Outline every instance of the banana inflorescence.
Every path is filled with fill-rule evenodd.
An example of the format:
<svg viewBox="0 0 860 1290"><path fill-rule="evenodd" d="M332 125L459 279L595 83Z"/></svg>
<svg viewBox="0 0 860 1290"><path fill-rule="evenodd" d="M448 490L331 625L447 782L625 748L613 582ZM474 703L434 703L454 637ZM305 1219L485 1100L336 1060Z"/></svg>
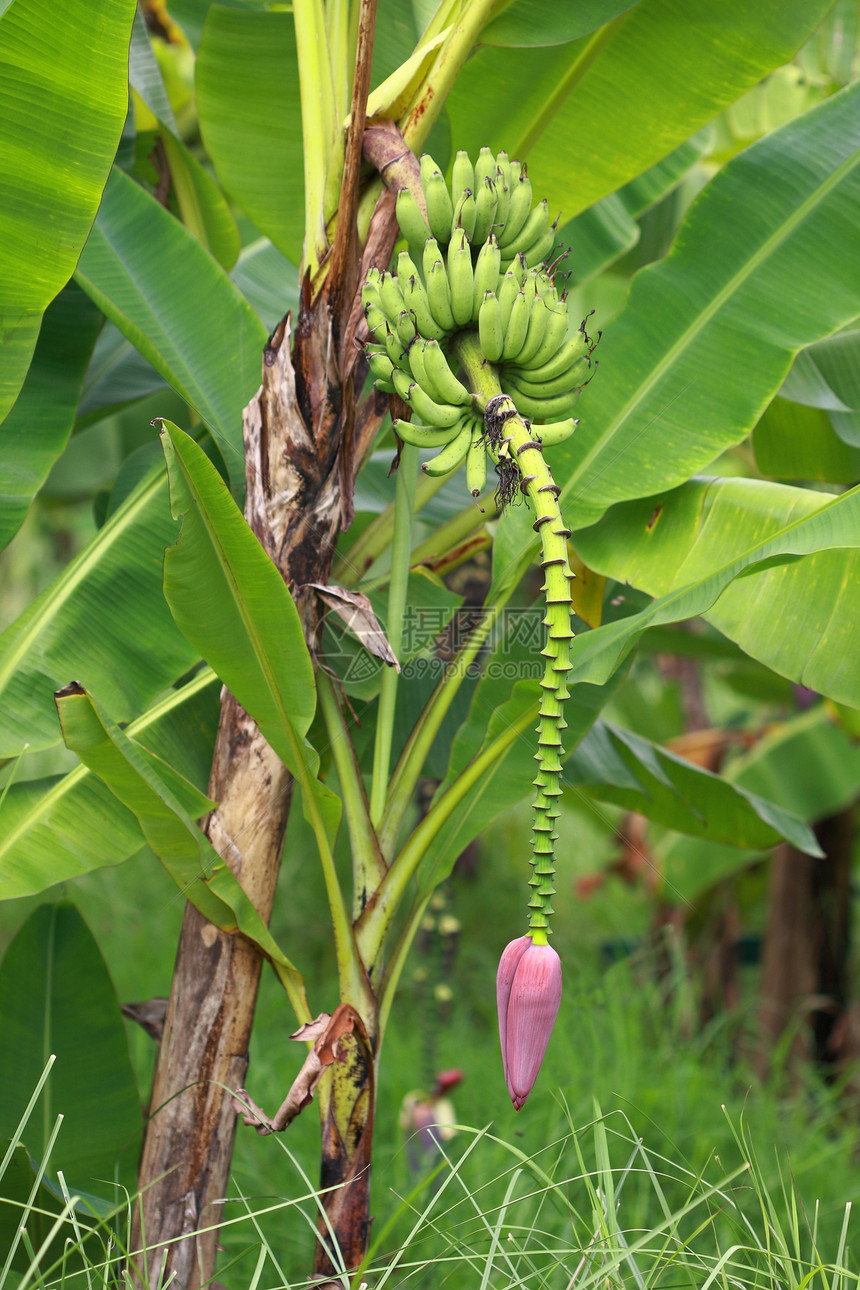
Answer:
<svg viewBox="0 0 860 1290"><path fill-rule="evenodd" d="M442 450L422 467L430 475L445 474L466 463L468 488L476 497L486 485L486 453L498 469L498 456L485 432L482 401L460 379L455 340L465 332L477 333L484 358L497 374L500 390L511 397L518 412L534 423L534 434L546 447L562 442L577 425L571 414L582 387L592 376L592 342L583 325L570 336L566 297L558 288L551 258L555 244L555 224L550 224L546 200L535 204L525 166L483 147L474 166L465 151L457 154L450 186L430 156L421 157L420 172L427 217L409 188L399 191L396 204L398 223L409 248L399 252L393 272L370 271L361 294L369 329L368 360L377 388L398 396L411 410L411 418L396 421L395 431L406 442Z"/></svg>
<svg viewBox="0 0 860 1290"><path fill-rule="evenodd" d="M400 251L393 272L370 271L361 295L369 331L368 360L377 388L399 397L412 415L394 421L394 430L404 442L437 451L421 468L432 476L445 475L465 464L468 489L476 499L486 486L488 456L499 478L498 497L502 504L522 492L531 505L542 544L547 636L539 722L529 932L533 944L546 944L553 891L555 830L563 753L561 737L571 634L570 568L558 490L542 452L572 435L577 423L571 414L583 386L593 376L592 343L583 323L570 334L566 294L556 284L555 225L550 223L547 201L534 202L526 167L484 147L474 165L465 152L456 154L450 186L430 156L420 158L420 176L427 216L409 188L398 192L396 217L409 249Z"/></svg>

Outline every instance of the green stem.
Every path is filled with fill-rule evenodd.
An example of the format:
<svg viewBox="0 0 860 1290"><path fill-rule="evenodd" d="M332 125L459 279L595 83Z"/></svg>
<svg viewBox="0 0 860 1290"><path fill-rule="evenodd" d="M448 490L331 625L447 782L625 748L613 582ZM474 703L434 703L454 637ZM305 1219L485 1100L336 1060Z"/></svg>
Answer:
<svg viewBox="0 0 860 1290"><path fill-rule="evenodd" d="M390 543L393 537L395 509L396 503L392 502L377 516L339 559L332 572L331 580L335 585L350 586L358 583L377 558ZM434 478L422 473L415 489L413 514L417 515L429 501L449 480L444 476Z"/></svg>
<svg viewBox="0 0 860 1290"><path fill-rule="evenodd" d="M387 808L379 830L379 840L383 855L389 858L393 853L406 811L428 755L446 715L463 681L496 620L499 611L510 595L510 590L502 600L488 608L457 656L449 665L430 698L405 746L394 772L389 789Z"/></svg>
<svg viewBox="0 0 860 1290"><path fill-rule="evenodd" d="M398 659L401 653L403 616L409 575L418 455L418 449L409 445L403 445L397 474L391 574L386 629L390 645ZM393 668L386 668L382 676L377 721L370 808L371 822L376 829L383 816L387 794L398 681L398 672Z"/></svg>
<svg viewBox="0 0 860 1290"><path fill-rule="evenodd" d="M369 809L363 783L341 708L328 675L321 668L317 674L319 700L339 780L351 845L353 868L353 920L360 915L370 894L382 879L386 870L375 832L370 822Z"/></svg>
<svg viewBox="0 0 860 1290"><path fill-rule="evenodd" d="M451 5L452 16L458 7L461 15L452 33L441 49L428 75L422 84L401 125L402 132L406 142L416 155L425 143L443 108L448 95L483 28L492 16L497 0L471 0L463 5Z"/></svg>
<svg viewBox="0 0 860 1290"><path fill-rule="evenodd" d="M429 847L458 806L531 724L537 712L537 705L532 705L468 765L416 827L390 866L374 897L355 926L356 944L363 959L370 962L379 952L394 916ZM427 880L426 887L431 891L435 884Z"/></svg>
<svg viewBox="0 0 860 1290"><path fill-rule="evenodd" d="M461 332L452 342L468 383L484 413L489 443L502 462L509 462L536 516L533 526L541 540L547 612L544 622L548 632L542 653L546 660L539 714L536 792L533 804L532 868L529 930L535 944L546 943L554 893L555 847L562 767L563 704L569 696L566 678L570 669L571 611L570 584L572 577L567 555L567 541L571 532L565 527L558 501L560 491L551 474L531 425L518 413L511 397L503 395L496 370L484 358L475 332Z"/></svg>
<svg viewBox="0 0 860 1290"><path fill-rule="evenodd" d="M305 237L302 268L315 274L327 248L325 216L326 183L334 117L334 100L325 17L320 0L294 0L293 9L296 37L300 86L305 186Z"/></svg>

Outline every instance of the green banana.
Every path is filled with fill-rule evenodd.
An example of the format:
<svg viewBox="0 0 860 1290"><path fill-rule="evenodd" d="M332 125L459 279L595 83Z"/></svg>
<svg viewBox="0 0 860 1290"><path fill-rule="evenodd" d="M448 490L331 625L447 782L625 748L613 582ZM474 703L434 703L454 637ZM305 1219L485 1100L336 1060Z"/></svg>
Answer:
<svg viewBox="0 0 860 1290"><path fill-rule="evenodd" d="M555 229L551 227L530 246L522 252L528 264L534 266L546 262L552 254L555 243Z"/></svg>
<svg viewBox="0 0 860 1290"><path fill-rule="evenodd" d="M397 435L405 442L420 448L432 448L441 447L450 441L457 432L457 427L441 427L396 419L392 423L392 427Z"/></svg>
<svg viewBox="0 0 860 1290"><path fill-rule="evenodd" d="M428 391L434 399L438 393L437 401L454 405L465 405L471 402L471 394L454 373L443 350L436 340L429 340L424 344L423 357L424 365L429 384Z"/></svg>
<svg viewBox="0 0 860 1290"><path fill-rule="evenodd" d="M387 354L368 350L367 354L368 366L374 378L381 380L390 381L394 366Z"/></svg>
<svg viewBox="0 0 860 1290"><path fill-rule="evenodd" d="M380 331L380 343L382 343L381 338L382 331L387 325L387 317L383 310L373 303L370 303L365 306L364 311L369 333L374 340L378 339L375 332Z"/></svg>
<svg viewBox="0 0 860 1290"><path fill-rule="evenodd" d="M491 291L486 291L482 302L478 318L479 337L482 351L489 362L496 363L500 360L503 346L504 332L502 321L501 307L497 296Z"/></svg>
<svg viewBox="0 0 860 1290"><path fill-rule="evenodd" d="M590 365L588 359L581 359L557 376L546 380L535 380L530 370L520 368L518 359L515 371L513 367L506 370L507 377L522 393L535 398L549 398L578 390L588 378Z"/></svg>
<svg viewBox="0 0 860 1290"><path fill-rule="evenodd" d="M512 174L511 169L511 163L509 158L507 152L503 151L497 154L496 161L497 173L501 175L504 187L510 191Z"/></svg>
<svg viewBox="0 0 860 1290"><path fill-rule="evenodd" d="M513 305L519 293L520 285L514 272L509 269L504 275L497 293L499 299L501 324L503 333L507 330L508 323Z"/></svg>
<svg viewBox="0 0 860 1290"><path fill-rule="evenodd" d="M447 271L441 258L437 258L433 263L426 279L428 301L433 316L438 324L447 333L453 331L456 325L452 310L452 305L450 287Z"/></svg>
<svg viewBox="0 0 860 1290"><path fill-rule="evenodd" d="M422 271L423 279L426 285L429 280L430 272L434 263L443 257L438 243L434 236L427 239L424 245L422 253ZM447 237L445 243L447 246Z"/></svg>
<svg viewBox="0 0 860 1290"><path fill-rule="evenodd" d="M424 424L442 427L455 425L463 415L463 406L440 404L434 401L425 390L402 371L395 371L391 378L400 397L412 406Z"/></svg>
<svg viewBox="0 0 860 1290"><path fill-rule="evenodd" d="M478 189L485 179L494 180L497 172L497 162L489 147L485 146L480 149L478 157L474 167L475 183Z"/></svg>
<svg viewBox="0 0 860 1290"><path fill-rule="evenodd" d="M460 150L456 155L453 166L451 186L452 202L455 207L463 191L467 189L473 192L475 188L474 170L467 152Z"/></svg>
<svg viewBox="0 0 860 1290"><path fill-rule="evenodd" d="M472 237L474 244L482 243L490 233L497 215L498 194L494 181L489 178L484 178L480 183L475 196L476 217Z"/></svg>
<svg viewBox="0 0 860 1290"><path fill-rule="evenodd" d="M468 452L472 436L472 425L473 419L471 415L467 415L461 422L460 428L455 438L450 441L437 456L422 464L422 470L427 474L433 477L439 477L447 474L459 468L465 459Z"/></svg>
<svg viewBox="0 0 860 1290"><path fill-rule="evenodd" d="M405 303L398 279L391 273L386 272L381 275L379 283L379 290L381 307L391 324L404 307Z"/></svg>
<svg viewBox="0 0 860 1290"><path fill-rule="evenodd" d="M403 346L407 348L413 343L416 337L416 328L414 316L403 308L394 320L394 326L397 337Z"/></svg>
<svg viewBox="0 0 860 1290"><path fill-rule="evenodd" d="M504 337L502 353L502 360L506 362L516 358L522 348L527 332L530 312L529 303L523 291L520 290L513 304Z"/></svg>
<svg viewBox="0 0 860 1290"><path fill-rule="evenodd" d="M508 185L511 192L507 221L498 234L499 246L504 249L515 242L530 216L532 205L532 188L527 176L521 173L517 178L513 178L513 166L512 169L512 178Z"/></svg>
<svg viewBox="0 0 860 1290"><path fill-rule="evenodd" d="M409 243L418 246L422 246L429 232L429 228L415 197L409 189L403 188L398 191L396 199L396 216L398 224L403 235Z"/></svg>
<svg viewBox="0 0 860 1290"><path fill-rule="evenodd" d="M491 233L479 251L474 268L472 321L477 322L480 309L487 291L496 291L499 285L500 252L495 238Z"/></svg>
<svg viewBox="0 0 860 1290"><path fill-rule="evenodd" d="M548 215L549 209L547 200L544 199L530 211L524 224L517 234L509 237L510 219L500 238L500 245L503 251L503 258L510 258L518 252L522 253L540 238L547 228L549 221Z"/></svg>
<svg viewBox="0 0 860 1290"><path fill-rule="evenodd" d="M526 338L516 360L518 366L526 368L540 350L546 331L549 318L549 311L540 297L536 297L532 302L529 314L529 320Z"/></svg>
<svg viewBox="0 0 860 1290"><path fill-rule="evenodd" d="M475 499L483 492L486 486L487 474L487 454L485 446L482 440L483 428L479 421L473 426L466 457L466 483L469 491Z"/></svg>
<svg viewBox="0 0 860 1290"><path fill-rule="evenodd" d="M394 366L404 372L409 372L408 360L405 349L397 336L388 325L385 332L384 341L385 349Z"/></svg>
<svg viewBox="0 0 860 1290"><path fill-rule="evenodd" d="M551 380L572 368L574 364L591 353L591 340L581 328L549 357L544 358L543 363L536 363L529 369L527 379L536 382Z"/></svg>
<svg viewBox="0 0 860 1290"><path fill-rule="evenodd" d="M477 213L475 198L471 190L467 188L463 191L454 208L452 223L449 236L453 240L458 232L462 229L471 241L473 237Z"/></svg>
<svg viewBox="0 0 860 1290"><path fill-rule="evenodd" d="M539 368L552 357L565 342L568 323L568 313L566 307L556 299L554 306L544 299L544 304L547 317L546 325L538 352L526 363L521 353L517 360L518 366L529 369L528 379L534 379L533 370Z"/></svg>
<svg viewBox="0 0 860 1290"><path fill-rule="evenodd" d="M550 447L562 442L571 436L579 423L578 419L568 418L564 420L543 424L536 428L542 447Z"/></svg>
<svg viewBox="0 0 860 1290"><path fill-rule="evenodd" d="M409 346L407 353L409 365L412 376L417 383L427 390L433 398L433 391L427 377L424 361L424 346L426 342L417 336L413 344Z"/></svg>
<svg viewBox="0 0 860 1290"><path fill-rule="evenodd" d="M454 320L458 327L464 327L471 321L473 298L473 284L474 278L470 246L465 232L460 231L459 237L452 238L448 251L448 278L451 296L451 308Z"/></svg>
<svg viewBox="0 0 860 1290"><path fill-rule="evenodd" d="M417 330L421 336L434 338L440 341L446 334L446 330L436 320L430 307L429 299L425 286L418 275L408 277L402 287L403 294L406 307L415 319Z"/></svg>
<svg viewBox="0 0 860 1290"><path fill-rule="evenodd" d="M533 421L552 421L569 415L578 398L578 391L551 398L539 398L519 392L514 382L509 380L504 383L510 386L511 395L519 412ZM395 371L393 378L396 384L398 374Z"/></svg>

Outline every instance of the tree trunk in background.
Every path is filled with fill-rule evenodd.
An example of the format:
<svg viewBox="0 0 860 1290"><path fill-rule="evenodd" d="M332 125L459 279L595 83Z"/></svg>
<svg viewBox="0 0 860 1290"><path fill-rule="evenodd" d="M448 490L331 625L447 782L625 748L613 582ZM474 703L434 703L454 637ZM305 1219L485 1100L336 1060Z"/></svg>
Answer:
<svg viewBox="0 0 860 1290"><path fill-rule="evenodd" d="M760 1038L756 1064L762 1078L771 1071L774 1049L788 1028L796 1029L787 1050L789 1065L812 1058L829 1071L844 1054L840 1050L840 1037L846 1033L850 939L850 870L853 835L852 808L818 823L814 830L825 855L821 860L808 856L785 844L776 849L771 864L768 919L764 948L759 1020Z"/></svg>

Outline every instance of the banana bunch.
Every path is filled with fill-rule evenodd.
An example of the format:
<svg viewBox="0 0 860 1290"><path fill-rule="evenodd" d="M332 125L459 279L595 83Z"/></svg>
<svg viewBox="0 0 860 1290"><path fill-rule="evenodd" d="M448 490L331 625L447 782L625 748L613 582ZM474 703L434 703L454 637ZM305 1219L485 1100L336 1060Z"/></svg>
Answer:
<svg viewBox="0 0 860 1290"><path fill-rule="evenodd" d="M422 248L429 232L440 247L446 246L464 231L476 258L481 247L491 233L496 235L503 271L521 254L528 267L539 264L549 257L554 245L557 222L550 225L547 200L534 205L532 187L525 167L502 152L494 157L489 148L483 147L474 166L465 151L458 152L454 162L450 189L435 161L426 153L420 160L420 177L427 210L426 222L414 194L405 188L397 196L396 212L400 229L412 248Z"/></svg>
<svg viewBox="0 0 860 1290"><path fill-rule="evenodd" d="M466 463L468 488L476 496L486 484L487 454L496 459L484 430L482 405L460 378L455 354L457 337L467 330L477 334L485 360L494 367L502 391L511 397L521 415L535 422L534 434L545 447L566 440L577 425L570 412L590 375L592 343L583 326L569 338L569 317L565 295L557 290L552 267L543 263L554 247L555 225L549 227L547 202L532 205L532 191L525 167L483 147L474 167L464 151L455 159L451 189L430 156L421 157L420 170L427 211L426 221L413 194L406 188L397 195L397 219L410 248L399 253L393 273L371 269L361 293L369 331L366 356L378 389L399 396L412 410L412 419L395 421L394 429L405 442L442 450L422 467L427 474L445 474Z"/></svg>

